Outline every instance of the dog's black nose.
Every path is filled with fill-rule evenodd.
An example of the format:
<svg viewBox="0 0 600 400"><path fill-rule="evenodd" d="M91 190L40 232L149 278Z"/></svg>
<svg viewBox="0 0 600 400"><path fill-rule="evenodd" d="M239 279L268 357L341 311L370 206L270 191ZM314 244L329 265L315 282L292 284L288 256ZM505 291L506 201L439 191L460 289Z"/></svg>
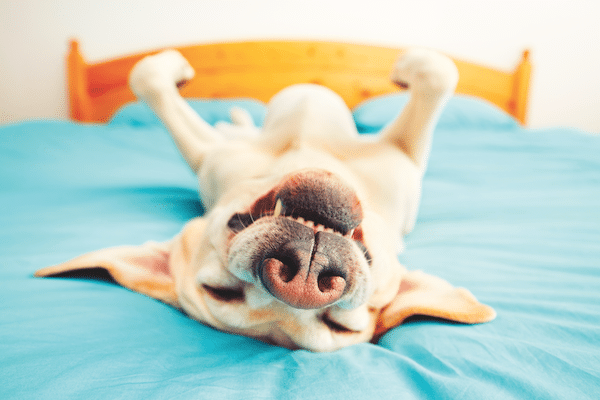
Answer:
<svg viewBox="0 0 600 400"><path fill-rule="evenodd" d="M338 234L326 232L318 232L314 234L313 230L299 223L283 218L279 223L285 225L285 229L293 239L288 241L282 240L279 246L274 251L267 253L257 269L257 273L264 287L274 296L285 303L295 308L306 309L313 309L325 307L339 300L351 284L353 277L353 270L357 264L355 253L350 242Z"/></svg>
<svg viewBox="0 0 600 400"><path fill-rule="evenodd" d="M286 264L275 258L269 258L263 262L262 271L262 279L263 283L270 293L283 302L295 308L306 309L312 309L321 308L333 303L339 299L342 295L346 286L346 281L342 276L333 274L328 272L320 274L309 270L309 272L298 270L295 276L293 272L298 266Z"/></svg>

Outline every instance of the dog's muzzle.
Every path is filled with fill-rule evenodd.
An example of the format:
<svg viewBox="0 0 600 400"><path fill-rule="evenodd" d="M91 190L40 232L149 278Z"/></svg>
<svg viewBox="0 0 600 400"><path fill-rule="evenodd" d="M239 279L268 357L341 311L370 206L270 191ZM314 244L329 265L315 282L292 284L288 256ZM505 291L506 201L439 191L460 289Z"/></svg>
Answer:
<svg viewBox="0 0 600 400"><path fill-rule="evenodd" d="M273 296L294 308L309 309L321 308L337 302L343 295L356 288L361 268L369 259L361 239L362 208L355 192L334 175L323 170L306 170L286 177L268 193L257 200L247 213L236 214L229 220L229 228L236 233L248 230L232 240L229 257L231 264L245 263L252 273Z"/></svg>

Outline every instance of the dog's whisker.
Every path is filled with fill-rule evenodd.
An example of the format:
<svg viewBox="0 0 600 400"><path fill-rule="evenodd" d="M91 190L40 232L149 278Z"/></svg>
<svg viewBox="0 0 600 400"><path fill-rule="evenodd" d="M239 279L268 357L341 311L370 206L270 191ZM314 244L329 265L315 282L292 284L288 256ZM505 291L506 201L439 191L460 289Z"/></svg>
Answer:
<svg viewBox="0 0 600 400"><path fill-rule="evenodd" d="M244 224L244 221L242 219L240 214L237 214L237 218L240 223L240 224L244 230L245 229L248 227Z"/></svg>

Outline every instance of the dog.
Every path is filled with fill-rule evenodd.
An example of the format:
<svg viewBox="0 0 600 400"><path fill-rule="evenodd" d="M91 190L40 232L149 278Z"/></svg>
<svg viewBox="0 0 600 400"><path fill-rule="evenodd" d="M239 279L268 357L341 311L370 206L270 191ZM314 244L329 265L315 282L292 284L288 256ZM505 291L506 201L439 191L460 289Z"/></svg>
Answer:
<svg viewBox="0 0 600 400"><path fill-rule="evenodd" d="M466 289L456 288L444 280L420 271L407 271L396 258L403 247L403 238L414 226L435 123L456 86L459 74L451 59L430 50L411 49L402 53L392 70L391 79L397 86L410 89L411 99L395 120L376 135L359 135L350 112L341 97L325 87L304 83L285 88L270 100L263 127L258 128L244 109L231 109L232 124L209 125L196 114L177 90L194 76L194 70L182 55L173 49L142 59L130 72L129 85L138 98L149 105L166 126L187 163L197 175L201 200L208 212L188 222L179 234L167 242L109 248L89 253L59 265L40 269L35 275L42 277L95 267L105 268L118 284L181 309L192 318L217 329L254 338L288 348L325 352L374 339L416 314L466 323L480 323L492 320L496 311L480 302Z"/></svg>

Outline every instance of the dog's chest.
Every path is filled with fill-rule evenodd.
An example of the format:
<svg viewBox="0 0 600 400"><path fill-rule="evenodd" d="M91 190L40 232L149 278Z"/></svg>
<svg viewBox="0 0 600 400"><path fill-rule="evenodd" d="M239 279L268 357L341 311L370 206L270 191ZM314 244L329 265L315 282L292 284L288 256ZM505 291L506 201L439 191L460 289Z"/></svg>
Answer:
<svg viewBox="0 0 600 400"><path fill-rule="evenodd" d="M264 147L242 142L230 143L211 153L207 158L198 176L203 198L208 205L236 187L243 186L249 181L277 181L283 176L304 169L323 169L333 173L348 181L356 181L347 165L327 152L313 147L303 142L288 143L284 151L276 152Z"/></svg>

